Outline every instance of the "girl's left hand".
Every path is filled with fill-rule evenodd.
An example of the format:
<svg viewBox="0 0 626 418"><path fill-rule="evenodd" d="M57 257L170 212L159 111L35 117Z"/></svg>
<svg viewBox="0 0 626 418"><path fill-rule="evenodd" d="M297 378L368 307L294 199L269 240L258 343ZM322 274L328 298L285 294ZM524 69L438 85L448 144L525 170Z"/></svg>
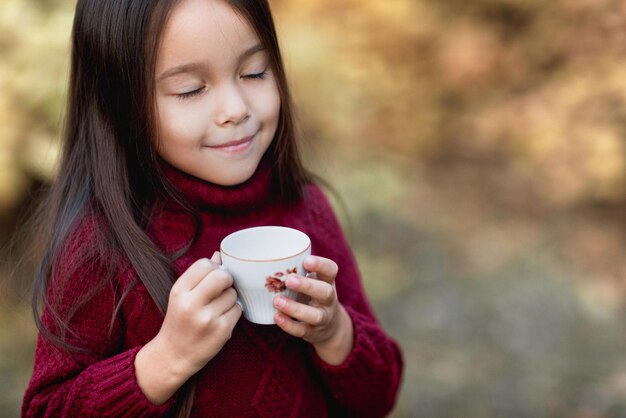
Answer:
<svg viewBox="0 0 626 418"><path fill-rule="evenodd" d="M335 285L335 280L338 270L337 264L331 260L322 257L310 256L304 260L304 269L315 274L316 278L291 275L286 279L287 287L303 295L310 297L308 304L302 303L279 295L274 298L274 305L279 312L275 316L275 320L278 326L291 335L301 338L313 345L320 358L330 364L341 364L352 350L354 335L352 322L344 307L338 301Z"/></svg>

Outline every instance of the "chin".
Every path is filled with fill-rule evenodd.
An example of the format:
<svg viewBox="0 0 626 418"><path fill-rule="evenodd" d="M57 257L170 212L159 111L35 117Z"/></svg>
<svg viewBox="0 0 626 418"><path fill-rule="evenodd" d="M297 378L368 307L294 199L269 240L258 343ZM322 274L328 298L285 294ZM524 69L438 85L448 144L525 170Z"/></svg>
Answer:
<svg viewBox="0 0 626 418"><path fill-rule="evenodd" d="M245 182L251 178L255 170L249 170L245 171L241 171L234 173L229 173L220 177L216 179L215 183L222 186L236 186Z"/></svg>

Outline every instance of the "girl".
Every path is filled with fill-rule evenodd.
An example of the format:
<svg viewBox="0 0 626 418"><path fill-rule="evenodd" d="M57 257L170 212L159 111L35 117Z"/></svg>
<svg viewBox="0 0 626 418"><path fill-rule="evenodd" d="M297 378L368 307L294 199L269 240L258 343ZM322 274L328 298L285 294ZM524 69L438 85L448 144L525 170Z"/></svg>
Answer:
<svg viewBox="0 0 626 418"><path fill-rule="evenodd" d="M50 224L35 290L34 305L39 331L33 375L23 401L22 416L208 416L265 417L382 416L392 410L403 368L399 348L380 328L366 300L352 254L326 198L303 166L296 145L290 98L267 0L79 0L75 15L69 103L64 152L59 177L41 214ZM230 275L217 268L220 239L236 230L257 225L282 225L300 229L311 237L314 255L305 261L305 269L315 273L317 278L288 277L287 286L309 297L308 304L276 297L276 326L259 326L242 319Z"/></svg>

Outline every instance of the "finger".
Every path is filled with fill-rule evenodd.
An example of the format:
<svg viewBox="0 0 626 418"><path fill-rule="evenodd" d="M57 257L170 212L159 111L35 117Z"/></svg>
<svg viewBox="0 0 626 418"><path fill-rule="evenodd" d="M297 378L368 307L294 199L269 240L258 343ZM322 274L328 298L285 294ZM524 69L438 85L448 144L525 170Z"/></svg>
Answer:
<svg viewBox="0 0 626 418"><path fill-rule="evenodd" d="M216 268L207 275L205 277L192 291L205 303L209 302L220 295L220 294L233 285L233 279L231 274L223 270Z"/></svg>
<svg viewBox="0 0 626 418"><path fill-rule="evenodd" d="M305 258L303 265L305 269L310 272L315 272L317 276L317 279L322 280L328 283L333 283L336 277L338 272L338 268L337 264L333 261L327 258L316 256L309 256Z"/></svg>
<svg viewBox="0 0 626 418"><path fill-rule="evenodd" d="M215 269L220 269L221 267L221 256L219 252L214 252L210 260L210 262Z"/></svg>
<svg viewBox="0 0 626 418"><path fill-rule="evenodd" d="M233 306L222 315L221 315L215 319L215 326L214 330L222 333L227 334L227 339L232 338L233 330L242 314L241 308L236 304Z"/></svg>
<svg viewBox="0 0 626 418"><path fill-rule="evenodd" d="M312 326L318 326L323 324L326 319L326 312L322 309L307 305L302 304L283 296L278 296L274 298L274 306L282 313L294 319L308 324Z"/></svg>
<svg viewBox="0 0 626 418"><path fill-rule="evenodd" d="M307 324L300 322L298 322L281 313L276 313L274 316L275 321L278 326L286 332L291 335L299 338L303 338L307 333L309 328Z"/></svg>
<svg viewBox="0 0 626 418"><path fill-rule="evenodd" d="M217 316L222 315L227 312L236 304L237 296L236 290L232 287L227 289L218 296L212 300L210 304L205 307Z"/></svg>
<svg viewBox="0 0 626 418"><path fill-rule="evenodd" d="M234 303L234 305L227 311L223 314L223 316L229 324L230 323L236 323L239 319L243 313L242 309L240 305L236 303Z"/></svg>
<svg viewBox="0 0 626 418"><path fill-rule="evenodd" d="M335 299L335 290L333 286L327 282L310 278L305 278L301 276L293 275L287 276L286 282L287 287L301 294L305 294L323 305L330 305Z"/></svg>
<svg viewBox="0 0 626 418"><path fill-rule="evenodd" d="M184 291L189 291L198 285L202 280L205 277L212 271L216 269L215 265L208 259L202 258L193 263L179 278L176 282L174 286Z"/></svg>

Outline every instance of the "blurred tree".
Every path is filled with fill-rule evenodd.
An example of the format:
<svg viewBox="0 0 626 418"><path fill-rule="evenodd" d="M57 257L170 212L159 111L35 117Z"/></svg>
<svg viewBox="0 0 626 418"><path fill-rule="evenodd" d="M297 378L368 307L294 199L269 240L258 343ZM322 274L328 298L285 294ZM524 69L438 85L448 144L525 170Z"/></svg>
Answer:
<svg viewBox="0 0 626 418"><path fill-rule="evenodd" d="M618 0L317 0L271 0L303 128L313 145L312 164L329 177L345 197L352 219L351 230L366 286L385 326L403 342L409 367L397 416L467 416L618 417L626 410L626 368L623 363L626 278L626 217L626 2ZM3 0L0 9L0 244L12 234L30 189L53 180L63 115L69 59L69 38L75 0ZM28 372L34 334L26 302L12 302L2 280L14 258L0 250L0 410L14 416ZM20 362L6 362L20 353Z"/></svg>

